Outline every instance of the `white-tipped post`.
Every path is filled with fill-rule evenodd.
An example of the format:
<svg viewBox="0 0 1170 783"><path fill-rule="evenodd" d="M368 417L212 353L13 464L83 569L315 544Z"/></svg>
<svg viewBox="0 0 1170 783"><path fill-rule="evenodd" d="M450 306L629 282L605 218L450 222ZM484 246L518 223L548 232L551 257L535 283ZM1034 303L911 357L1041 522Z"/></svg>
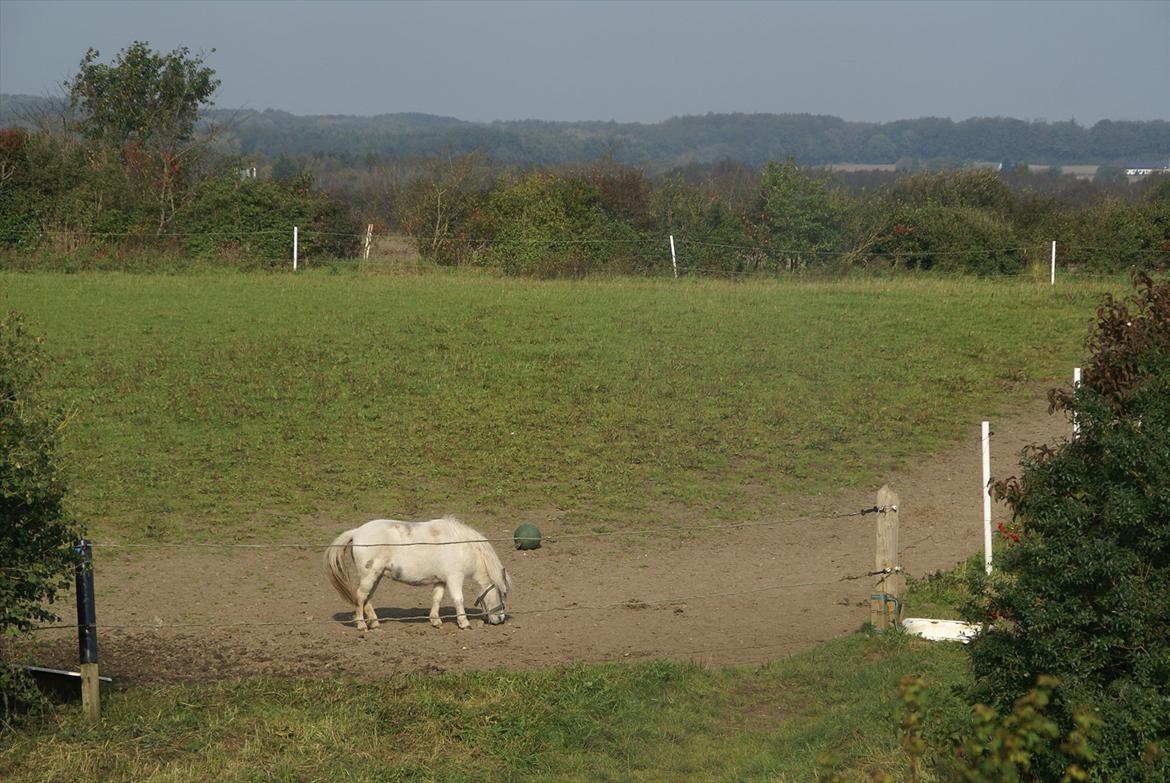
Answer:
<svg viewBox="0 0 1170 783"><path fill-rule="evenodd" d="M983 514L984 530L985 570L988 575L992 572L992 537L991 524L992 508L990 482L991 478L990 471L990 430L988 421L983 421L981 429L982 459L983 489Z"/></svg>
<svg viewBox="0 0 1170 783"><path fill-rule="evenodd" d="M678 278L677 260L676 258L675 245L673 235L669 236L670 245L674 278Z"/></svg>
<svg viewBox="0 0 1170 783"><path fill-rule="evenodd" d="M1051 244L1051 265L1050 284L1055 285L1056 261L1056 242L1054 239Z"/></svg>
<svg viewBox="0 0 1170 783"><path fill-rule="evenodd" d="M293 272L297 271L298 263L298 227L294 225L293 232L292 261L293 261Z"/></svg>

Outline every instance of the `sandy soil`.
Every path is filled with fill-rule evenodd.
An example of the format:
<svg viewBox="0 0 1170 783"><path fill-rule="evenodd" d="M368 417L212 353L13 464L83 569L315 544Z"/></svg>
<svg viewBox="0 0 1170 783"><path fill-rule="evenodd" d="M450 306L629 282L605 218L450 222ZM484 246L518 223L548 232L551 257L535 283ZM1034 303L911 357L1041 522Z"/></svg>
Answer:
<svg viewBox="0 0 1170 783"><path fill-rule="evenodd" d="M785 502L770 525L660 539L637 536L563 540L526 553L498 543L496 549L517 585L506 624L491 627L474 620L471 630L458 631L448 607L441 630L415 618L429 609L429 590L384 581L373 599L381 618L398 619L362 635L350 625L350 612L323 577L320 551L159 549L149 557L100 562L96 573L101 671L121 684L219 679L256 675L309 676L342 672L371 678L395 672L538 667L581 660L590 662L660 657L716 664L745 664L777 658L858 629L868 618L868 600L875 577L851 578L874 569L875 515L790 521L796 517L840 514L874 505L876 487L869 491ZM977 422L959 445L887 477L900 496L903 567L919 577L952 566L983 547L979 434ZM1064 417L1047 415L1047 404L1036 391L1019 409L993 423L993 476L1013 475L1020 449L1029 443L1053 442L1069 431ZM76 662L76 631L42 631L36 663L69 667ZM467 518L490 538L511 536L511 529L484 527ZM321 528L320 540L327 543L341 530ZM63 617L74 617L72 606L61 606Z"/></svg>

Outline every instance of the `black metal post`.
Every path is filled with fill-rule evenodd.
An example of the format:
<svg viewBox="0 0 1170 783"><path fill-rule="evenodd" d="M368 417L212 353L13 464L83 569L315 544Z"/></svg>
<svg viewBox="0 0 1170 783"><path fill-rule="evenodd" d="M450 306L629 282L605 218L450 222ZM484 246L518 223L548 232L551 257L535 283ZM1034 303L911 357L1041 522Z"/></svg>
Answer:
<svg viewBox="0 0 1170 783"><path fill-rule="evenodd" d="M83 712L88 721L95 722L100 719L100 681L98 669L98 656L92 549L91 542L83 537L75 546L78 562L76 569L76 596L78 623L81 691Z"/></svg>
<svg viewBox="0 0 1170 783"><path fill-rule="evenodd" d="M79 642L79 654L80 664L98 663L97 636L92 551L91 541L83 538L78 541L73 550L79 559L76 569L76 596Z"/></svg>

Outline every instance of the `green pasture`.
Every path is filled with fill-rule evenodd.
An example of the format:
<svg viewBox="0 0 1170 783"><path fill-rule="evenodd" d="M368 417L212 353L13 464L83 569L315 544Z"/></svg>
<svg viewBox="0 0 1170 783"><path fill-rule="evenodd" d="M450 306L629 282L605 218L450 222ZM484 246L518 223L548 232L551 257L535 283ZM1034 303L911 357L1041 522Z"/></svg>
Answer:
<svg viewBox="0 0 1170 783"><path fill-rule="evenodd" d="M139 688L108 698L100 725L87 725L75 708L0 739L0 777L12 783L39 781L418 781L811 781L818 773L841 772L846 780L868 780L867 770L882 769L904 780L908 759L898 750L897 682L905 673L923 674L935 701L931 715L959 716L962 708L948 687L963 677L965 657L957 644L936 645L898 635L885 638L854 635L761 667L719 669L669 662L560 667L534 672L499 671L454 675L405 675L375 682L329 677L312 680L260 679L203 686Z"/></svg>
<svg viewBox="0 0 1170 783"><path fill-rule="evenodd" d="M307 274L1 274L0 308L24 311L48 354L45 394L61 408L73 511L97 534L160 541L296 539L324 519L348 524L376 514L414 516L451 510L472 518L525 518L546 528L749 518L775 512L783 498L875 484L893 466L940 448L1045 384L1063 383L1077 362L1094 303L1120 281L1064 281L1055 288L1033 280L912 278L749 282L610 280L539 282L460 274L375 275L315 270ZM110 694L99 725L86 724L74 706L0 730L0 778L7 780L215 781L302 780L731 781L867 780L874 769L904 780L912 775L898 739L897 681L921 673L930 687L930 726L954 727L964 711L952 689L968 676L960 646L856 634L763 666L720 669L667 661L441 675L404 675L369 683L322 672L322 679L229 681L200 686L139 687ZM911 583L908 610L947 613L961 596L956 577Z"/></svg>
<svg viewBox="0 0 1170 783"><path fill-rule="evenodd" d="M530 519L553 531L583 525L739 519L775 512L779 499L871 485L907 458L941 448L1041 383L1063 383L1078 360L1094 303L1114 282L904 278L827 281L737 282L653 280L530 281L461 274L374 275L324 269L302 274L0 274L0 308L23 311L49 357L45 392L65 415L63 447L74 513L95 533L130 540L283 540L328 520L340 527L377 515L408 517L456 511L473 521Z"/></svg>

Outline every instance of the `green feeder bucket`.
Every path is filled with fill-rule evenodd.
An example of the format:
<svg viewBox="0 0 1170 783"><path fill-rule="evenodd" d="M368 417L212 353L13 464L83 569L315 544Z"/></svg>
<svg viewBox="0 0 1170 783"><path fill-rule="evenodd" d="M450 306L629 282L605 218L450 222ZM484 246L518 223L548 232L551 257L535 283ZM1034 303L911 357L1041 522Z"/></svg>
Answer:
<svg viewBox="0 0 1170 783"><path fill-rule="evenodd" d="M522 523L515 531L513 536L516 549L521 550L532 550L540 548L542 536L540 530L534 525L530 523Z"/></svg>

